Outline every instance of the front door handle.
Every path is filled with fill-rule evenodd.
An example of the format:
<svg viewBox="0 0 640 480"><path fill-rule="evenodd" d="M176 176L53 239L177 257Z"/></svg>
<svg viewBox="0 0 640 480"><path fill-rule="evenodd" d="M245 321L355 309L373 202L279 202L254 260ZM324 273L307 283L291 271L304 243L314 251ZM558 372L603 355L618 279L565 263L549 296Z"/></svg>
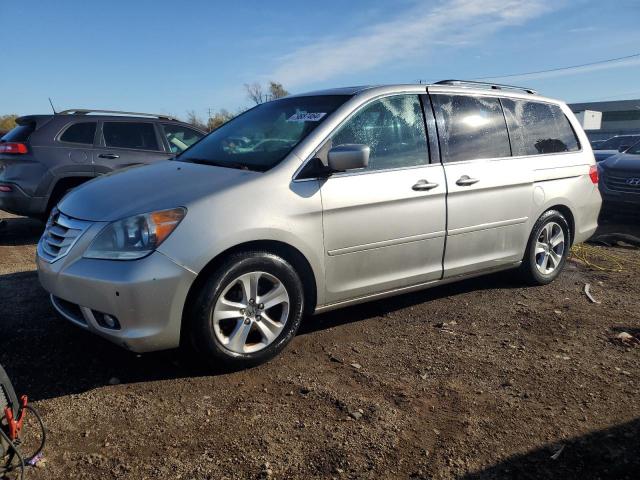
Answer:
<svg viewBox="0 0 640 480"><path fill-rule="evenodd" d="M479 179L472 178L466 175L464 175L458 179L456 183L459 186L470 186L474 184L479 182Z"/></svg>
<svg viewBox="0 0 640 480"><path fill-rule="evenodd" d="M108 154L99 154L98 156L99 158L110 159L115 159L119 158L119 155L107 153Z"/></svg>
<svg viewBox="0 0 640 480"><path fill-rule="evenodd" d="M432 189L438 187L439 183L431 183L424 179L422 179L412 186L413 191L427 191Z"/></svg>

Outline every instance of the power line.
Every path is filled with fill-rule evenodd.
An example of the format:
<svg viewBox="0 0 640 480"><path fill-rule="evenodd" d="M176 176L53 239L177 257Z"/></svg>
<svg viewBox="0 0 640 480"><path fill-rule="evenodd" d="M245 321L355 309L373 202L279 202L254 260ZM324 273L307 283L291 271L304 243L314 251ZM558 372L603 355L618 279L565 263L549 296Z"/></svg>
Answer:
<svg viewBox="0 0 640 480"><path fill-rule="evenodd" d="M614 62L633 58L640 57L640 53L636 53L631 55L615 58L582 64L570 66L544 70L520 73L515 73L502 75L486 76L474 78L473 80L497 79L515 77L538 74L545 73L568 70L586 67L596 65Z"/></svg>

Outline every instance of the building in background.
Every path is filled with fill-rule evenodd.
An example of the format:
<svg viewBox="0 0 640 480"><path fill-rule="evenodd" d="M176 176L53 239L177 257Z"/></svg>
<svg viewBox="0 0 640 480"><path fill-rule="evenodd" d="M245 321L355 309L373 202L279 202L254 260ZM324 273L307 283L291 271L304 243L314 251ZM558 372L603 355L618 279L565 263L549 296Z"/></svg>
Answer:
<svg viewBox="0 0 640 480"><path fill-rule="evenodd" d="M597 102L592 102L569 104L570 108L579 118L590 140L604 140L615 135L630 134L640 133L640 99L628 100ZM594 112L602 112L599 128L597 128L597 123L594 119Z"/></svg>

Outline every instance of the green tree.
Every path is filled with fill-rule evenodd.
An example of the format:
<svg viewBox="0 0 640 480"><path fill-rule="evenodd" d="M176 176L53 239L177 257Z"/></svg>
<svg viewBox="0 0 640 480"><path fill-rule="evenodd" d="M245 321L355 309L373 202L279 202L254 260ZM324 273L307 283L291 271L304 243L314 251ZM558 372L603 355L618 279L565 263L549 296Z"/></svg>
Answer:
<svg viewBox="0 0 640 480"><path fill-rule="evenodd" d="M281 83L270 81L269 84L269 92L272 100L285 97L289 95L289 92L285 89Z"/></svg>
<svg viewBox="0 0 640 480"><path fill-rule="evenodd" d="M16 126L16 120L19 116L15 114L9 114L7 115L0 115L0 132L6 132L10 130Z"/></svg>
<svg viewBox="0 0 640 480"><path fill-rule="evenodd" d="M235 115L225 109L222 109L213 113L207 122L207 130L212 131L218 128L228 121L232 119Z"/></svg>

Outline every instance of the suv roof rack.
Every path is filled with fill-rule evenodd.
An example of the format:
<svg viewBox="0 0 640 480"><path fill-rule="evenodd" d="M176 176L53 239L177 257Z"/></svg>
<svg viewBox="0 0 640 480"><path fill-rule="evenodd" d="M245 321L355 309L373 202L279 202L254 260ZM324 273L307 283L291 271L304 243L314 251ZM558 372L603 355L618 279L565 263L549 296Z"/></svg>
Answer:
<svg viewBox="0 0 640 480"><path fill-rule="evenodd" d="M508 89L509 90L517 90L526 92L533 95L537 94L537 91L529 88L510 85L492 83L490 82L470 81L451 79L439 81L434 83L434 85L452 85L474 87L481 87L488 88L496 90Z"/></svg>
<svg viewBox="0 0 640 480"><path fill-rule="evenodd" d="M113 114L135 116L153 117L155 118L176 121L181 121L177 119L168 115L146 113L121 111L109 110L85 109L69 109L56 113L67 115L87 115L91 113L96 113Z"/></svg>

